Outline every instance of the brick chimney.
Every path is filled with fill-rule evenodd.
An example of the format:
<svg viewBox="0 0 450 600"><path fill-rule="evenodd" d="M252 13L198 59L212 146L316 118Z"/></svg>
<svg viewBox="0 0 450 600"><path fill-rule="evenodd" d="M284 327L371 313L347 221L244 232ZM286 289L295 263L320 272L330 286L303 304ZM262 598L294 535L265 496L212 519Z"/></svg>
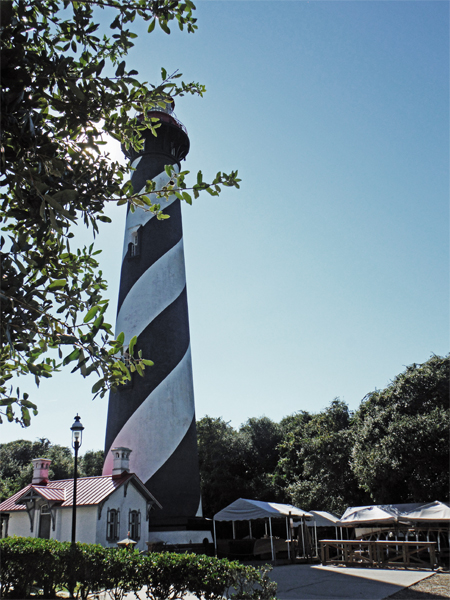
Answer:
<svg viewBox="0 0 450 600"><path fill-rule="evenodd" d="M131 449L124 447L116 447L111 450L114 459L114 463L112 473L112 477L120 477L122 474L130 472L129 462L130 458Z"/></svg>
<svg viewBox="0 0 450 600"><path fill-rule="evenodd" d="M31 461L33 465L33 474L32 485L46 485L49 480L49 467L52 461L50 459L40 458L36 458Z"/></svg>

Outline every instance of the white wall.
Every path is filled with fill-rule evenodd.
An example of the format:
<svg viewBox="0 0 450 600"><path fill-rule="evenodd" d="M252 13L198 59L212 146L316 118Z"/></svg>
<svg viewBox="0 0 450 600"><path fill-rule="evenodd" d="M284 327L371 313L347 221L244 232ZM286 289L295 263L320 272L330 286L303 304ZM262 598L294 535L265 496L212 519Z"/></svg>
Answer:
<svg viewBox="0 0 450 600"><path fill-rule="evenodd" d="M105 503L101 512L101 518L97 519L96 532L96 536L97 542L106 547L116 547L117 541L110 542L106 539L107 529L107 519L108 509L116 509L120 510L120 524L119 541L127 537L129 527L128 522L130 510L140 510L141 514L141 534L136 548L142 551L147 549L146 543L148 539L148 522L146 519L146 508L147 504L145 499L130 481L127 488L123 486L114 492Z"/></svg>
<svg viewBox="0 0 450 600"><path fill-rule="evenodd" d="M13 536L30 537L36 535L36 525L32 533L30 530L30 520L26 511L14 511L10 513L8 528L8 537Z"/></svg>
<svg viewBox="0 0 450 600"><path fill-rule="evenodd" d="M86 543L97 543L95 534L96 532L96 522L97 506L82 506L77 508L76 515L76 541ZM55 531L51 530L51 538L61 541L71 541L72 533L72 506L65 508L58 508L57 510Z"/></svg>

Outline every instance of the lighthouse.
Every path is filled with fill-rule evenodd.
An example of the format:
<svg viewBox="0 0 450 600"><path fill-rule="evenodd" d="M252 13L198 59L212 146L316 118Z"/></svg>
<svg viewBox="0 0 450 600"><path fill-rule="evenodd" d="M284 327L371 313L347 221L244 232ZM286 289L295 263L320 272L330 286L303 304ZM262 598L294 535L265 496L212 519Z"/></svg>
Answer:
<svg viewBox="0 0 450 600"><path fill-rule="evenodd" d="M188 522L202 516L201 505L191 355L180 199L173 195L166 201L161 199L161 207L170 219L158 220L154 214L141 208L127 212L122 260L116 329L117 334L124 331L125 345L136 335L138 340L134 351L141 350L143 357L154 361L154 366L146 368L143 377L133 373L131 382L110 393L106 433L104 474L111 473L113 467L111 449L115 447L131 448L130 471L136 473L162 505L157 520L163 530L184 529L189 540L194 541ZM157 190L170 182L164 167L171 164L178 173L182 161L188 153L190 144L186 129L173 113L174 103L172 99L162 108L156 105L147 115L160 119L156 137L148 129L143 132L144 146L142 150L123 150L133 169L131 180L135 194L144 192L147 179L155 181ZM177 534L175 544L184 541ZM203 540L206 532L198 532Z"/></svg>

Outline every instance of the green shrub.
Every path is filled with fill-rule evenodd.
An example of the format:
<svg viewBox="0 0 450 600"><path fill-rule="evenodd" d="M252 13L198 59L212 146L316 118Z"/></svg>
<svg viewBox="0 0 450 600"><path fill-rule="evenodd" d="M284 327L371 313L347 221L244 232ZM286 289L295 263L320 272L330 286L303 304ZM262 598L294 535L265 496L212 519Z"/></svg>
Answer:
<svg viewBox="0 0 450 600"><path fill-rule="evenodd" d="M0 540L0 549L2 566L0 580L3 598L27 598L32 594L48 598L55 597L57 590L63 588L68 589L72 598L86 600L89 595L105 591L112 600L122 600L125 594L145 588L148 600L168 600L183 599L188 592L203 600L220 600L224 597L239 600L251 600L256 599L271 600L275 598L276 584L270 581L268 574L270 567L259 569L234 561L193 554L157 553L142 555L137 551L117 548L107 549L95 544L60 542L53 540L13 537Z"/></svg>
<svg viewBox="0 0 450 600"><path fill-rule="evenodd" d="M139 572L141 568L142 558L137 550L123 549L109 549L106 553L104 588L112 600L122 600L125 594L131 591L137 591L140 589L139 584Z"/></svg>
<svg viewBox="0 0 450 600"><path fill-rule="evenodd" d="M0 580L3 597L16 598L25 598L30 594L35 575L39 567L39 554L34 543L35 539L12 537L14 538L6 538L1 540L1 567Z"/></svg>

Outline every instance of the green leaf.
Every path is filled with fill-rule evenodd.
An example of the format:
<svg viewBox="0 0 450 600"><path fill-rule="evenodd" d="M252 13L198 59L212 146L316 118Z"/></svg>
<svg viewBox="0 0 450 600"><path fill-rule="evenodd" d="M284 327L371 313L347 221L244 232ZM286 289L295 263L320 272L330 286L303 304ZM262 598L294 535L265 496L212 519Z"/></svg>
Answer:
<svg viewBox="0 0 450 600"><path fill-rule="evenodd" d="M96 382L93 386L91 392L94 394L98 392L103 386L105 382L104 378L102 378Z"/></svg>
<svg viewBox="0 0 450 600"><path fill-rule="evenodd" d="M81 349L77 348L74 351L63 360L63 365L66 365L73 361L78 359L81 354Z"/></svg>
<svg viewBox="0 0 450 600"><path fill-rule="evenodd" d="M47 289L50 290L62 289L63 288L68 284L67 280L63 279L58 279L60 280L55 280L51 283L50 284Z"/></svg>
<svg viewBox="0 0 450 600"><path fill-rule="evenodd" d="M83 322L86 323L87 323L92 320L98 311L100 307L98 306L93 306L88 312L84 318Z"/></svg>
<svg viewBox="0 0 450 600"><path fill-rule="evenodd" d="M137 341L137 336L134 336L130 341L129 343L128 352L130 356L133 356L133 353L134 347Z"/></svg>
<svg viewBox="0 0 450 600"><path fill-rule="evenodd" d="M82 101L86 100L86 97L84 93L77 87L75 83L70 80L67 80L66 82L71 91L75 94L78 99Z"/></svg>
<svg viewBox="0 0 450 600"><path fill-rule="evenodd" d="M124 61L122 61L119 65L115 73L115 76L118 77L122 77L125 71L126 62Z"/></svg>
<svg viewBox="0 0 450 600"><path fill-rule="evenodd" d="M154 18L149 25L148 29L148 33L151 33L155 28L156 22L156 18Z"/></svg>
<svg viewBox="0 0 450 600"><path fill-rule="evenodd" d="M166 21L159 19L159 23L160 27L166 34L170 34L171 33L169 28L167 25Z"/></svg>

